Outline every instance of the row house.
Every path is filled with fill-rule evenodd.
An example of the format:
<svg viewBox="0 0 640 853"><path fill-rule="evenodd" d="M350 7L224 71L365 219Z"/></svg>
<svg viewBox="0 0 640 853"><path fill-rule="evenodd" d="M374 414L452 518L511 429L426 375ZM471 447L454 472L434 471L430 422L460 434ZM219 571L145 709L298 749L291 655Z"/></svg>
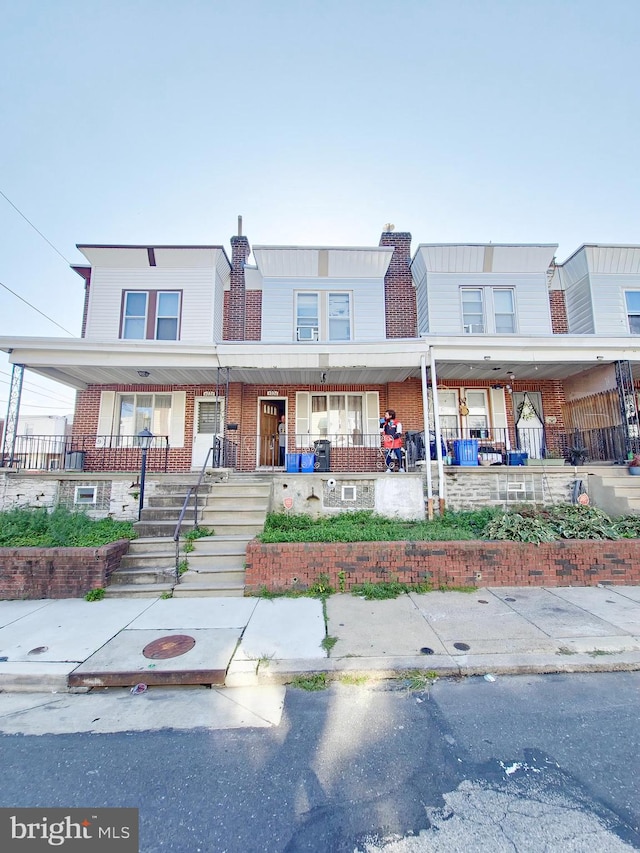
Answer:
<svg viewBox="0 0 640 853"><path fill-rule="evenodd" d="M616 462L626 457L638 440L637 382L640 377L640 247L584 245L560 265L554 244L419 244L412 255L410 233L385 230L374 247L250 245L240 228L228 254L223 246L78 245L87 262L73 267L84 283L85 299L80 338L0 337L0 348L9 354L15 370L2 454L5 466L13 461L23 368L77 389L77 403L64 462L88 471L135 470L139 459L139 433L145 429L154 434L148 462L157 470L180 473L212 465L246 471L279 469L278 424L285 418L287 454L314 455L320 470L365 472L385 469L380 448L380 417L393 408L404 425L410 466L432 457L441 465L472 449L479 462L492 465L552 457Z"/></svg>

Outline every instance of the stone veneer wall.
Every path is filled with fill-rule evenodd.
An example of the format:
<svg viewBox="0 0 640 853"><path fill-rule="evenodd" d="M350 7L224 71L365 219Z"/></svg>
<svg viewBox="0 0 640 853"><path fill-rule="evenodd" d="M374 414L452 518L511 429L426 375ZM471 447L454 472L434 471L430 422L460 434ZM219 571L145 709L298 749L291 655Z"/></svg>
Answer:
<svg viewBox="0 0 640 853"><path fill-rule="evenodd" d="M19 599L56 599L82 597L90 590L105 587L112 573L119 565L122 557L129 549L129 540L122 540L97 548L18 548L0 548L0 600Z"/></svg>
<svg viewBox="0 0 640 853"><path fill-rule="evenodd" d="M489 541L437 542L413 541L388 542L263 544L254 539L247 547L245 594L259 592L264 586L269 590L306 589L322 574L328 575L332 587L349 591L355 583L397 580L409 584L429 582L435 589L465 586L592 586L598 584L636 585L640 583L640 540L598 541L569 540L533 545L522 543Z"/></svg>
<svg viewBox="0 0 640 853"><path fill-rule="evenodd" d="M586 475L581 475L571 466L550 467L544 470L540 467L516 466L475 467L471 469L455 466L445 466L445 495L446 507L451 510L471 510L489 506L512 506L516 504L533 502L542 504L571 503L573 486L576 479L582 479L586 490L588 484ZM434 467L434 498L438 496L436 473Z"/></svg>

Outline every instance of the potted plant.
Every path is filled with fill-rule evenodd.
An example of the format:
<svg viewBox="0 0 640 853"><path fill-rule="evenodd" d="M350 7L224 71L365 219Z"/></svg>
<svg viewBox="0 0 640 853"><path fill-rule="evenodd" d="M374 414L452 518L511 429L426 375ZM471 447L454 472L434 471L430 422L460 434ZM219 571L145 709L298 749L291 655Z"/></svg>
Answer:
<svg viewBox="0 0 640 853"><path fill-rule="evenodd" d="M636 453L628 460L627 464L628 474L636 476L640 476L640 453Z"/></svg>
<svg viewBox="0 0 640 853"><path fill-rule="evenodd" d="M571 465L579 465L583 464L586 460L588 453L586 447L578 445L569 448L569 461Z"/></svg>

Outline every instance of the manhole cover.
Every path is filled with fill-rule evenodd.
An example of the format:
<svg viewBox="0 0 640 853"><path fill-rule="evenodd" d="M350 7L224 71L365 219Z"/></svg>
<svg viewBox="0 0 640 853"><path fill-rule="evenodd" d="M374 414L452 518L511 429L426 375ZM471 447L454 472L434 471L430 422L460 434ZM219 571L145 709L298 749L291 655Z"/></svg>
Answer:
<svg viewBox="0 0 640 853"><path fill-rule="evenodd" d="M36 647L32 649L27 653L30 655L34 655L41 654L49 650L47 646L39 646L41 647Z"/></svg>
<svg viewBox="0 0 640 853"><path fill-rule="evenodd" d="M461 651L467 651L471 648L468 644L461 642L457 642L453 644L454 648Z"/></svg>
<svg viewBox="0 0 640 853"><path fill-rule="evenodd" d="M142 652L145 657L154 660L167 659L180 656L191 650L195 645L196 642L194 638L188 635L173 635L157 639L146 645Z"/></svg>
<svg viewBox="0 0 640 853"><path fill-rule="evenodd" d="M426 655L432 655L434 654L434 650L432 648L428 647L423 647L420 649L420 653Z"/></svg>

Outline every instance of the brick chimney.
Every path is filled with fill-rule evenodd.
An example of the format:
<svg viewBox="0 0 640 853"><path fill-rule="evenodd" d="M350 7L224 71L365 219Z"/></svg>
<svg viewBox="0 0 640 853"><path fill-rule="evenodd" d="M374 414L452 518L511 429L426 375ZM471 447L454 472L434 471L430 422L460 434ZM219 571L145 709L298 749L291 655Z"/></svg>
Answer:
<svg viewBox="0 0 640 853"><path fill-rule="evenodd" d="M242 217L238 216L238 235L231 238L232 258L232 267L230 275L230 286L225 340L240 340L246 340L246 294L244 266L250 254L250 246L247 238L242 235Z"/></svg>
<svg viewBox="0 0 640 853"><path fill-rule="evenodd" d="M385 276L385 298L386 338L413 338L417 336L417 316L416 297L410 269L411 258L410 254L411 236L410 232L396 232L389 230L382 232L379 245L393 247L394 251L388 270Z"/></svg>

